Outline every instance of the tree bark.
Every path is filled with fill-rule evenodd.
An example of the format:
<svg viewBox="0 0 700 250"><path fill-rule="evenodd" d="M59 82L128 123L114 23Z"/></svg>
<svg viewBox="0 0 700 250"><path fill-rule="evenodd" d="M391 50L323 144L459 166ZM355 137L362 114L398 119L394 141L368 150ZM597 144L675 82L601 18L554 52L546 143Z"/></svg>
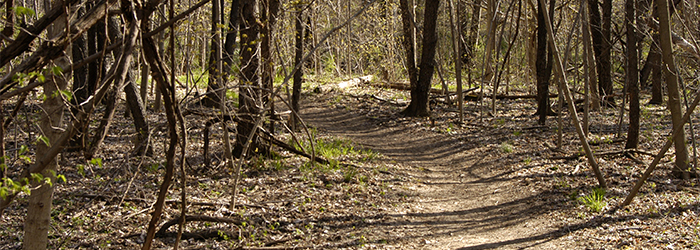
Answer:
<svg viewBox="0 0 700 250"><path fill-rule="evenodd" d="M413 17L411 13L412 13L412 6L410 6L408 0L400 0L400 7L402 22L403 37L402 44L405 50L406 54L406 64L409 82L412 89L417 85L418 79L418 71L415 57L416 51L415 40L415 29L412 28Z"/></svg>
<svg viewBox="0 0 700 250"><path fill-rule="evenodd" d="M400 113L406 116L430 116L428 102L430 85L434 71L434 60L437 40L436 25L440 0L435 0L433 1L426 1L424 21L423 39L419 77L415 87L411 89L411 101L408 107Z"/></svg>
<svg viewBox="0 0 700 250"><path fill-rule="evenodd" d="M630 96L630 103L629 124L625 148L637 148L639 141L639 123L640 115L638 65L638 57L636 23L636 11L635 0L626 0L625 8L626 12L625 24L626 28L626 36L627 40L626 47L626 55L627 59L626 72L626 83L628 87Z"/></svg>
<svg viewBox="0 0 700 250"><path fill-rule="evenodd" d="M297 14L294 19L295 27L295 50L294 65L300 64L303 58L304 36L303 14L303 6L297 6ZM292 94L291 103L292 110L297 113L300 111L300 103L299 105L300 98L302 81L303 71L303 64L302 67L294 73L293 78ZM293 130L296 130L299 121L296 115L290 115L290 121L291 119L290 125Z"/></svg>
<svg viewBox="0 0 700 250"><path fill-rule="evenodd" d="M472 72L471 68L472 64L472 60L474 56L475 51L475 47L478 36L480 23L481 11L481 0L474 0L472 3L472 14L469 27L469 34L466 42L465 43L465 49L463 53L462 59L464 64L467 68L467 82L468 86L472 86Z"/></svg>
<svg viewBox="0 0 700 250"><path fill-rule="evenodd" d="M606 33L605 28L605 17L601 18L601 13L598 4L598 0L588 0L589 14L589 19L591 30L591 35L596 63L596 69L598 76L598 91L601 101L606 101L611 100L611 96L606 96L611 94L612 89L607 89L612 87L611 78L609 35L609 25ZM604 10L604 17L607 12ZM603 7L605 9L605 3Z"/></svg>
<svg viewBox="0 0 700 250"><path fill-rule="evenodd" d="M44 178L48 178L52 183L56 183L56 172L58 168L58 164L55 156L48 163L45 169L39 173L43 178L39 182L31 177L29 184L32 190L28 199L27 210L27 214L24 225L24 235L23 248L29 250L42 249L46 249L48 245L48 233L51 226L51 212L54 188L53 184L48 184L44 182ZM39 125L43 133L41 136L45 138L47 142L37 142L36 155L39 156L46 154L51 148L51 143L55 143L61 135L61 131L62 119L65 106L61 95L47 94L42 105L43 112L39 121ZM46 81L43 87L45 93L57 93L66 89L66 82L62 76L52 76L52 81ZM47 37L52 38L56 38L65 29L67 25L63 18L59 17L59 21L52 26L48 28ZM60 66L65 66L68 62L65 58L61 58L55 61ZM44 3L47 8L50 6L60 6L59 3L53 3L49 0L45 0Z"/></svg>
<svg viewBox="0 0 700 250"><path fill-rule="evenodd" d="M662 72L661 67L661 52L659 46L659 38L658 34L653 34L652 37L653 42L651 44L649 54L646 62L644 68L649 68L651 81L652 91L651 99L648 104L662 104L663 102ZM646 79L641 79L642 83L646 82ZM642 70L644 71L642 75L644 76L647 70Z"/></svg>
<svg viewBox="0 0 700 250"><path fill-rule="evenodd" d="M258 74L259 66L259 60L258 45L257 41L260 29L255 16L255 0L241 0L241 20L240 41L241 47L240 52L241 64L240 71L239 104L239 114L241 121L238 126L235 145L233 151L234 157L241 157L246 156L252 152L261 152L259 138L256 132L252 138L248 138L255 127L255 120L260 119L261 95L261 88ZM252 141L251 146L247 148L247 152L244 153L245 145L248 141Z"/></svg>
<svg viewBox="0 0 700 250"><path fill-rule="evenodd" d="M232 0L231 6L229 14L229 18L227 24L228 30L225 35L225 40L223 50L222 52L223 56L223 79L227 79L232 73L232 68L234 60L235 55L236 39L238 35L240 18L240 0ZM277 0L270 0L273 1L279 1Z"/></svg>
<svg viewBox="0 0 700 250"><path fill-rule="evenodd" d="M601 66L599 72L599 81L600 79L599 87L604 94L604 99L608 105L615 106L613 91L611 58L612 46L611 34L612 14L612 0L603 0L602 9L602 33L603 37L602 52L599 59Z"/></svg>
<svg viewBox="0 0 700 250"><path fill-rule="evenodd" d="M271 50L272 30L275 26L279 9L279 0L263 0L263 20L262 33L264 34L261 40L261 56L263 65L262 80L265 90L264 99L264 103L272 102L270 103L269 117L273 117L275 112L274 103L274 96L271 95L274 90L273 84L274 78L274 64ZM274 119L270 119L269 127L268 128L271 133L274 133Z"/></svg>
<svg viewBox="0 0 700 250"><path fill-rule="evenodd" d="M224 82L219 82L215 79L222 79L223 72L219 71L224 69L218 69L214 66L222 59L219 55L222 55L221 46L218 44L222 41L213 38L218 36L215 35L223 30L220 28L222 17L221 17L223 6L223 0L212 0L211 21L211 37L212 35L210 50L209 63L207 67L209 74L207 89L207 93L203 102L204 106L218 107L221 100L221 96L225 95Z"/></svg>
<svg viewBox="0 0 700 250"><path fill-rule="evenodd" d="M455 5L453 0L449 0L449 11L453 45L456 82L457 99L459 114L459 122L463 123L464 119L463 115L464 113L463 106L462 79L462 64L460 45L461 31L461 27L458 16L455 11Z"/></svg>
<svg viewBox="0 0 700 250"><path fill-rule="evenodd" d="M684 125L681 120L683 114L681 108L678 78L678 74L673 56L672 45L670 19L670 12L667 0L657 0L657 9L659 13L659 22L660 26L659 33L663 64L662 66L668 90L668 108L671 113L674 131ZM690 174L688 167L688 151L686 145L686 140L685 133L682 129L673 139L676 153L675 165L673 172L679 175L684 179L690 179Z"/></svg>
<svg viewBox="0 0 700 250"><path fill-rule="evenodd" d="M542 7L544 3L539 3L546 0L538 0L538 4L537 19L538 23L537 32L537 58L536 62L537 84L537 97L538 105L537 107L538 123L544 125L546 122L546 117L552 113L548 97L550 81L552 72L552 53L551 49L548 49L547 38L547 32L545 20L545 14ZM554 6L554 0L550 0L550 6ZM553 18L553 13L549 13L550 18Z"/></svg>

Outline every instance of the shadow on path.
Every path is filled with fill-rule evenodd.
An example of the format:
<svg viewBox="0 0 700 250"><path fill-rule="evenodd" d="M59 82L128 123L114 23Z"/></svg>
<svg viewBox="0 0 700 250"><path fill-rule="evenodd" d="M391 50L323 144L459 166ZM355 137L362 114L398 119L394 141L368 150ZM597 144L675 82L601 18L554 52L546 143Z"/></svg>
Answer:
<svg viewBox="0 0 700 250"><path fill-rule="evenodd" d="M544 176L523 176L511 177L512 173L518 169L533 167L518 164L525 157L525 153L503 154L492 147L503 142L502 135L492 135L488 136L463 134L455 135L433 132L424 128L425 121L418 118L402 122L415 123L415 126L379 126L371 119L351 111L325 106L306 107L302 115L305 121L321 131L335 136L348 138L364 147L380 153L390 160L408 167L405 173L397 173L411 178L401 184L418 194L411 203L400 205L408 207L408 212L391 213L371 218L342 218L357 222L346 226L366 227L378 234L376 242L396 243L403 247L434 249L469 249L524 248L551 249L561 248L562 241L553 242L571 231L572 227L557 221L550 221L546 215L562 206L567 206L567 195L559 191L539 191L521 180ZM319 219L318 224L323 225L323 220L340 220L332 216ZM587 224L575 228L585 228Z"/></svg>

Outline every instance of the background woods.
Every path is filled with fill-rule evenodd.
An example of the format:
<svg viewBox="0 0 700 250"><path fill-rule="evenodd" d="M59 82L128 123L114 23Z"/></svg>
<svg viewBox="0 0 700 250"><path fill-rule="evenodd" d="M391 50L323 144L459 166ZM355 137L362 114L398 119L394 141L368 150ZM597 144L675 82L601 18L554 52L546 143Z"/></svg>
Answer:
<svg viewBox="0 0 700 250"><path fill-rule="evenodd" d="M414 147L418 144L411 135L392 144L357 143L325 136L319 127L330 122L350 135L362 135L353 128L403 127L440 135L446 153L433 152L431 159L451 158L497 140L500 154L511 154L526 166L544 166L542 172L568 164L576 168L569 174L547 174L538 181L556 183L568 178L605 199L605 189L616 192L605 210L616 216L643 189L645 181L662 175L675 190L692 190L690 205L697 207L697 158L694 110L699 101L700 57L700 0L583 0L579 1L531 0L306 0L172 0L164 1L0 0L0 107L0 215L5 228L0 234L0 248L127 247L195 246L190 239L219 240L223 247L319 246L349 247L410 241L402 238L345 238L329 235L333 229L354 234L357 228L337 225L314 226L333 219L303 217L332 209L311 200L336 202L337 215L346 219L359 214L378 221L393 204L417 203L392 185L411 185L411 177L390 185L383 178L402 171L385 166L432 151L430 147L416 148L408 154L392 154L393 146ZM576 209L576 204L589 205L570 184L560 184L563 195L573 196L566 209ZM518 140L529 140L521 152L513 153L512 144ZM333 116L338 110L357 115L361 120ZM105 213L122 214L124 221L99 218ZM492 171L510 171L493 162ZM99 230L91 232L84 226L93 222ZM699 244L697 235L687 244Z"/></svg>

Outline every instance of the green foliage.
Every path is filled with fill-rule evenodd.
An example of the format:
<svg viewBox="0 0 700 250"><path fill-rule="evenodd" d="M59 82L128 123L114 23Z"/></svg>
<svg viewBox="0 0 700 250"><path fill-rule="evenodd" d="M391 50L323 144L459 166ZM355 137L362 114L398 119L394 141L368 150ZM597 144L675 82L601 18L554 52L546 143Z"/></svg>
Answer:
<svg viewBox="0 0 700 250"><path fill-rule="evenodd" d="M597 187L593 189L591 194L584 196L578 198L578 200L586 206L590 211L598 213L598 212L603 211L602 210L607 204L605 200L605 196L606 190L602 188Z"/></svg>
<svg viewBox="0 0 700 250"><path fill-rule="evenodd" d="M36 16L36 12L32 9L21 6L14 6L13 9L16 15L19 16L28 16L33 17L31 16Z"/></svg>
<svg viewBox="0 0 700 250"><path fill-rule="evenodd" d="M100 158L94 158L90 160L90 164L97 165L101 168L103 167L102 159Z"/></svg>
<svg viewBox="0 0 700 250"><path fill-rule="evenodd" d="M29 186L29 179L25 178L19 181L15 181L9 178L3 178L0 184L0 197L4 199L11 195L17 194L23 192L27 194L31 194L31 190ZM51 170L49 172L50 176L44 176L39 173L34 173L30 174L30 178L34 181L40 185L46 184L52 187L54 183L52 177L55 177L57 181L61 181L66 182L66 179L64 175L57 175L55 171Z"/></svg>
<svg viewBox="0 0 700 250"><path fill-rule="evenodd" d="M78 170L78 173L82 176L80 177L85 177L85 166L81 164L80 164L76 165L76 166Z"/></svg>
<svg viewBox="0 0 700 250"><path fill-rule="evenodd" d="M19 150L18 153L18 157L27 163L31 163L31 158L24 154L28 151L28 147L25 145L21 145Z"/></svg>
<svg viewBox="0 0 700 250"><path fill-rule="evenodd" d="M51 145L48 137L44 136L45 135L41 135L37 137L37 142L39 142L39 141L44 143L47 147L51 147Z"/></svg>
<svg viewBox="0 0 700 250"><path fill-rule="evenodd" d="M506 142L502 142L500 146L501 151L505 153L512 153L514 149L513 150L513 146L510 143Z"/></svg>
<svg viewBox="0 0 700 250"><path fill-rule="evenodd" d="M355 177L357 174L357 170L354 168L350 168L344 172L343 175L343 180L346 182L350 182L355 179Z"/></svg>
<svg viewBox="0 0 700 250"><path fill-rule="evenodd" d="M67 101L71 101L73 96L71 91L69 90L57 90L52 94L52 98L55 98L59 96L59 95L64 97Z"/></svg>
<svg viewBox="0 0 700 250"><path fill-rule="evenodd" d="M28 184L27 186L28 180L25 179L20 182L12 180L13 179L7 178L3 178L1 183L0 186L0 195L3 199L7 198L8 195L13 195L22 192L29 194L31 193L31 189L30 191Z"/></svg>

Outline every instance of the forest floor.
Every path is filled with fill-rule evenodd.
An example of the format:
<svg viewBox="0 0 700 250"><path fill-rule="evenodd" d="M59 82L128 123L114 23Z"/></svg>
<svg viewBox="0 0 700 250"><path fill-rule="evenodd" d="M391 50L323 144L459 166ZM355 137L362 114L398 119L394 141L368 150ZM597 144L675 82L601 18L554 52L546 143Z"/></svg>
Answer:
<svg viewBox="0 0 700 250"><path fill-rule="evenodd" d="M280 154L272 159L256 158L245 162L235 209L229 209L231 189L235 179L223 160L220 126L212 126L211 166L206 168L202 152L204 124L201 116L187 116L189 135L186 158L188 210L189 220L180 248L189 249L433 249L675 249L700 248L700 191L697 180L681 181L671 176L672 152L667 155L630 207L611 212L625 197L646 166L661 146L670 128L670 118L663 106L643 106L640 150L628 156L620 152L625 142L616 137L619 110L610 108L593 114L590 139L609 187L599 198L592 194L597 182L580 151L580 143L567 114L564 118L564 135L562 148L556 151L557 118L549 118L546 126L538 125L534 116L534 101L530 99L499 100L496 114L480 113L472 100L465 105L465 123L459 124L457 109L444 104L442 97L433 98L431 118L408 118L397 115L407 103L408 92L361 83L349 86L328 84L307 86L302 102L302 115L320 155L332 160L332 164L310 164L307 159L274 147ZM68 180L56 186L50 248L113 249L133 249L142 244L158 188L162 180L167 129L163 114L151 113L149 119L154 128L152 157L133 157L130 152L133 128L119 109L115 123L97 160L83 159L79 153L66 153L60 159L61 171ZM27 195L21 195L0 219L0 249L20 249ZM160 223L178 217L181 178L177 173ZM28 123L20 135L8 133L9 148L32 144L32 127ZM176 225L165 229L155 240L156 248L172 248ZM18 172L25 164L18 160L10 164L9 172ZM280 133L282 141L291 142L289 133Z"/></svg>

